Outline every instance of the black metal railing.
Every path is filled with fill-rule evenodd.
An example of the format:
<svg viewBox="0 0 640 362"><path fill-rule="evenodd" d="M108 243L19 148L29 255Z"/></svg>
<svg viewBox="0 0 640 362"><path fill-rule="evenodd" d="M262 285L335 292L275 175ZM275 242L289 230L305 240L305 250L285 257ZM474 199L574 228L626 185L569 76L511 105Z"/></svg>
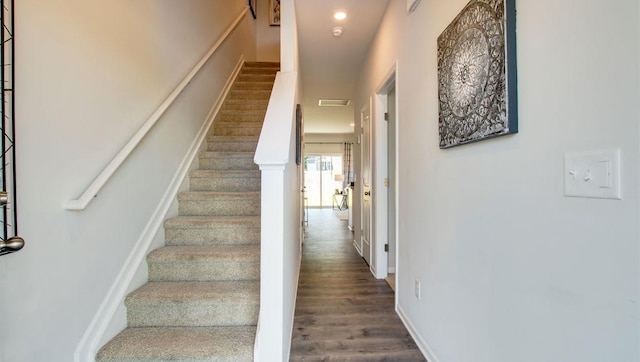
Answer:
<svg viewBox="0 0 640 362"><path fill-rule="evenodd" d="M16 169L15 146L15 66L14 45L15 41L14 24L14 0L0 0L2 11L0 18L2 29L0 36L0 64L2 64L2 72L0 72L0 82L2 89L0 102L1 124L1 135L0 146L2 151L0 155L0 214L2 226L0 230L0 256L18 251L24 246L24 240L18 236L18 228L16 194Z"/></svg>

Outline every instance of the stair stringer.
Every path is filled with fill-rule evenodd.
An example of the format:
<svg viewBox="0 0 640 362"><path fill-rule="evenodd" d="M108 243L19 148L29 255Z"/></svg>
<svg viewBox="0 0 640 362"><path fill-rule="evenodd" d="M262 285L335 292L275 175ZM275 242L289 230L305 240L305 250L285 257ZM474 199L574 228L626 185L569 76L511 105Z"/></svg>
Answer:
<svg viewBox="0 0 640 362"><path fill-rule="evenodd" d="M163 224L166 219L178 214L177 194L188 189L189 171L198 168L198 155L207 148L206 138L222 106L245 62L243 54L239 59L233 71L230 75L222 91L212 106L204 122L185 155L165 192L140 236L135 243L127 259L84 334L74 353L74 362L94 361L99 348L127 327L126 310L124 304L125 296L148 281L146 256L149 252L163 245L165 241Z"/></svg>

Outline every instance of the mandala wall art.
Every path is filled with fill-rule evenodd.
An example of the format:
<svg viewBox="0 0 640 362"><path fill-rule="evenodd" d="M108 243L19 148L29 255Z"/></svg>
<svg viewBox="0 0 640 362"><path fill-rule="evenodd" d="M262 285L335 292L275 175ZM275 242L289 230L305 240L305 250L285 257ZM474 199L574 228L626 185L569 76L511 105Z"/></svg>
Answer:
<svg viewBox="0 0 640 362"><path fill-rule="evenodd" d="M515 0L471 0L460 13L438 38L438 46L439 122L440 148L447 148L481 140L518 132L517 111L515 21Z"/></svg>

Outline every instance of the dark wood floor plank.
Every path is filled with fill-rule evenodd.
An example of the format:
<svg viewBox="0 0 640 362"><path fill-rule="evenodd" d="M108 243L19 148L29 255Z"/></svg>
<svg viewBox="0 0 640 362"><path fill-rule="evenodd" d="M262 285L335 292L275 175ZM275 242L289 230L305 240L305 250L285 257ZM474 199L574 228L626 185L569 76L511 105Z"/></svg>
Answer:
<svg viewBox="0 0 640 362"><path fill-rule="evenodd" d="M394 310L394 293L385 281L374 279L368 266L352 247L352 235L346 227L346 222L337 218L332 210L310 210L309 226L303 247L303 255L299 282L290 361L426 361Z"/></svg>

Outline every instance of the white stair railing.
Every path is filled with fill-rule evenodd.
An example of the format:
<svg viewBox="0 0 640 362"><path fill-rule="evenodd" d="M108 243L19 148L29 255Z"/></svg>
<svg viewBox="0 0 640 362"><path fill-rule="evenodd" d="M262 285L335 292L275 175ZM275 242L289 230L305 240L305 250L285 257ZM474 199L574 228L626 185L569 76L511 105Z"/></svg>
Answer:
<svg viewBox="0 0 640 362"><path fill-rule="evenodd" d="M66 201L63 206L65 210L80 211L84 210L97 195L103 187L146 136L166 111L200 71L211 57L218 49L237 26L242 21L249 9L248 5L241 12L234 21L220 37L217 41L179 84L167 97L141 127L123 147L118 153L105 167L86 189L78 199L70 200Z"/></svg>

